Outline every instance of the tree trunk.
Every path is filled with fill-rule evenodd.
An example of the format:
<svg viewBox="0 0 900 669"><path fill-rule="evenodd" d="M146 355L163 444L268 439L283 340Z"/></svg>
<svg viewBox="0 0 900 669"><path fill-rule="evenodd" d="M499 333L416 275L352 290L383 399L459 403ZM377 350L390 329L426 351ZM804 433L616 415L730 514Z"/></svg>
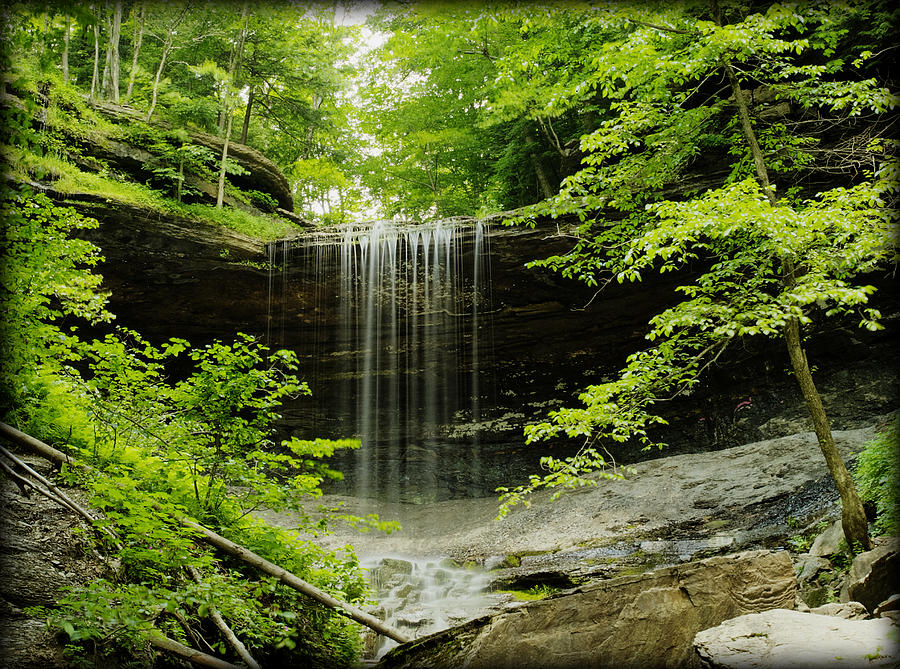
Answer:
<svg viewBox="0 0 900 669"><path fill-rule="evenodd" d="M94 38L94 51L93 70L91 84L90 97L91 101L96 99L97 91L99 68L99 19L95 19L93 28Z"/></svg>
<svg viewBox="0 0 900 669"><path fill-rule="evenodd" d="M184 645L159 633L150 637L150 643L153 647L164 651L203 667L209 667L213 669L243 669L242 667L233 664Z"/></svg>
<svg viewBox="0 0 900 669"><path fill-rule="evenodd" d="M332 608L344 611L352 619L383 635L402 643L410 641L409 637L389 626L379 619L345 602L340 601L282 568L272 563L251 551L192 521L182 518L181 523L185 526L199 532L206 542L267 574L277 578L286 585Z"/></svg>
<svg viewBox="0 0 900 669"><path fill-rule="evenodd" d="M819 446L842 501L842 526L846 540L852 551L859 548L867 550L872 548L864 509L853 481L835 445L828 418L813 379L802 344L799 319L791 318L785 326L784 334L794 374L800 386L813 423ZM749 146L760 186L773 207L777 206L777 198L771 186L763 155L755 135L742 89L730 63L726 61L723 65L731 86L742 129ZM786 289L793 287L795 280L795 270L793 260L783 258L782 282Z"/></svg>
<svg viewBox="0 0 900 669"><path fill-rule="evenodd" d="M122 4L122 0L114 0L114 6L112 18L110 20L110 32L107 50L108 55L107 59L109 66L109 74L106 91L106 97L116 103L119 103L119 86L120 54L119 49L121 30L121 24L123 9Z"/></svg>
<svg viewBox="0 0 900 669"><path fill-rule="evenodd" d="M172 37L170 33L165 40L161 57L155 76L151 96L151 104L146 117L147 122L151 120L155 107L157 103L159 86L160 80L165 66L166 60L172 47Z"/></svg>
<svg viewBox="0 0 900 669"><path fill-rule="evenodd" d="M243 661L249 669L260 669L259 665L230 627L223 618L218 610L215 606L210 606L209 611L210 616L217 627L225 638L229 645ZM187 570L196 583L203 585L200 573L194 566L188 565Z"/></svg>
<svg viewBox="0 0 900 669"><path fill-rule="evenodd" d="M65 20L64 33L63 37L64 41L64 48L62 53L61 64L64 85L69 85L69 62L70 36L72 21L71 16L66 15Z"/></svg>
<svg viewBox="0 0 900 669"><path fill-rule="evenodd" d="M134 18L134 23L133 54L131 67L129 75L129 80L125 96L126 101L130 99L132 95L136 77L139 55L142 43L145 21L145 3L141 1L138 11Z"/></svg>
<svg viewBox="0 0 900 669"><path fill-rule="evenodd" d="M809 411L820 448L840 496L842 508L842 528L847 541L852 550L869 550L873 548L869 533L863 505L851 476L835 444L826 413L819 394L815 386L805 353L802 346L798 319L791 319L785 327L785 338L795 377L799 384ZM789 276L792 270L789 266L784 272Z"/></svg>
<svg viewBox="0 0 900 669"><path fill-rule="evenodd" d="M537 142L530 134L526 134L524 139L526 144L529 148L529 155L532 162L535 173L541 194L542 199L553 197L555 193L550 184L549 179L534 150Z"/></svg>
<svg viewBox="0 0 900 669"><path fill-rule="evenodd" d="M224 200L224 195L226 172L226 167L230 136L232 128L233 116L230 109L226 107L227 121L227 126L224 137L223 148L219 176L216 207L218 209L222 209Z"/></svg>
<svg viewBox="0 0 900 669"><path fill-rule="evenodd" d="M240 142L243 144L247 144L247 139L252 108L254 100L255 89L251 84L249 91L247 103L244 115Z"/></svg>
<svg viewBox="0 0 900 669"><path fill-rule="evenodd" d="M111 66L111 46L112 24L112 16L109 10L109 0L105 0L105 18L107 38L107 43L105 51L104 65L100 89L99 88L101 97L108 97L110 72Z"/></svg>

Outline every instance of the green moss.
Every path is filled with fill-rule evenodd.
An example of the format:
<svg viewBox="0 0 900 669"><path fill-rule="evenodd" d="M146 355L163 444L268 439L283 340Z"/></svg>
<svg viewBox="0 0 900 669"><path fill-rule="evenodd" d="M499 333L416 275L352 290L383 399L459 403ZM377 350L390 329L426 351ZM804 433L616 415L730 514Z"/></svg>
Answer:
<svg viewBox="0 0 900 669"><path fill-rule="evenodd" d="M547 585L536 585L526 590L505 589L495 591L495 592L511 594L519 601L534 601L544 599L561 591L559 588L555 588Z"/></svg>
<svg viewBox="0 0 900 669"><path fill-rule="evenodd" d="M506 556L498 568L512 568L521 566L521 558L515 554Z"/></svg>

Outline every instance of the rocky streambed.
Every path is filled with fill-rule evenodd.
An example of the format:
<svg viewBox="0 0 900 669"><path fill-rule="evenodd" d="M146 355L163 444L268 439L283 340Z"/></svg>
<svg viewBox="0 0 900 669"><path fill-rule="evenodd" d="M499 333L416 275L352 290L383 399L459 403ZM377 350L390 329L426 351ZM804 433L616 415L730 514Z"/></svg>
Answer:
<svg viewBox="0 0 900 669"><path fill-rule="evenodd" d="M838 498L812 432L795 434L708 453L677 455L636 464L625 480L598 480L597 485L572 492L552 503L539 494L531 507L516 508L503 520L497 520L497 498L454 500L420 505L396 504L329 495L323 502L359 516L377 512L382 520L399 520L403 529L388 535L373 532L362 534L341 526L322 540L335 549L352 542L364 566L369 567L381 606L376 612L418 638L519 605L512 592L525 593L581 587L612 578L637 575L707 557L786 545L788 538L839 516ZM851 461L887 418L856 429L834 431L835 440L845 460ZM265 514L268 521L291 527L290 514ZM373 640L369 656L383 654L387 645Z"/></svg>

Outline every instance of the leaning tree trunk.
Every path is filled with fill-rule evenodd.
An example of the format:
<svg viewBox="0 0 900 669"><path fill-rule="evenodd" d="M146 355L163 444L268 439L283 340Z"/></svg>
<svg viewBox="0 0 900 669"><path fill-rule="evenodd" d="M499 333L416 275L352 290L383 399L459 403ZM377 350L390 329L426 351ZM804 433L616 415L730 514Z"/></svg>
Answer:
<svg viewBox="0 0 900 669"><path fill-rule="evenodd" d="M794 374L799 384L812 420L819 446L841 499L842 507L842 526L845 537L851 549L861 548L867 550L872 548L864 508L853 481L835 445L828 418L813 379L802 344L799 320L795 317L788 320L784 330L785 339ZM730 63L726 61L724 67L731 86L744 136L750 148L758 180L764 193L773 207L777 205L777 199L770 183L762 151L755 136L746 102L738 80ZM788 290L795 284L795 267L791 259L783 259L782 284Z"/></svg>
<svg viewBox="0 0 900 669"><path fill-rule="evenodd" d="M232 129L233 118L233 114L230 107L226 106L225 111L227 115L227 122L225 131L218 183L216 208L221 210L223 206L225 186L227 161L230 137Z"/></svg>
<svg viewBox="0 0 900 669"><path fill-rule="evenodd" d="M148 123L151 119L156 107L160 82L167 58L172 47L172 36L168 35L165 41L159 63L156 72L152 89L151 98L151 103L145 119Z"/></svg>
<svg viewBox="0 0 900 669"><path fill-rule="evenodd" d="M795 317L789 321L785 328L785 338L794 374L799 384L809 411L821 450L841 498L842 512L842 526L845 538L851 548L871 549L872 545L862 502L847 468L836 447L825 410L813 379L801 341L799 322ZM789 266L786 271L789 277L792 270Z"/></svg>

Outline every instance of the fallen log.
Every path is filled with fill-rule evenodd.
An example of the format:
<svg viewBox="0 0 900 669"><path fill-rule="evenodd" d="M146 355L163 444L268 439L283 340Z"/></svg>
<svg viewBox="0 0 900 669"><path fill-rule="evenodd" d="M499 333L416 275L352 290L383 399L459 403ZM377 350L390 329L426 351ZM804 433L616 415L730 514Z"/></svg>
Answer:
<svg viewBox="0 0 900 669"><path fill-rule="evenodd" d="M286 585L348 616L355 621L371 629L400 643L407 643L412 639L374 616L334 597L242 546L185 517L176 517L181 524L195 531L209 544L239 559L261 571L277 578ZM0 434L44 457L60 464L66 463L88 469L86 465L79 463L64 453L0 421Z"/></svg>
<svg viewBox="0 0 900 669"><path fill-rule="evenodd" d="M46 489L40 487L11 469L0 460L0 465L12 477L21 484L29 486L52 501L74 512L82 517L93 526L96 519L87 511L72 500L47 479L34 470L6 449L0 446L0 453L31 476L39 483L43 484ZM122 548L117 536L109 528L104 526L99 529L112 539L113 543L118 549Z"/></svg>
<svg viewBox="0 0 900 669"><path fill-rule="evenodd" d="M261 571L277 578L286 585L330 607L344 612L352 619L383 635L402 643L409 642L410 638L377 618L345 602L339 600L318 588L304 581L292 573L278 566L246 548L235 543L199 524L182 517L180 519L181 524L200 533L206 542L256 568Z"/></svg>
<svg viewBox="0 0 900 669"><path fill-rule="evenodd" d="M150 640L151 646L182 658L200 666L207 667L214 669L245 669L239 665L236 665L211 655L207 654L184 645L170 638L160 635L151 635Z"/></svg>

